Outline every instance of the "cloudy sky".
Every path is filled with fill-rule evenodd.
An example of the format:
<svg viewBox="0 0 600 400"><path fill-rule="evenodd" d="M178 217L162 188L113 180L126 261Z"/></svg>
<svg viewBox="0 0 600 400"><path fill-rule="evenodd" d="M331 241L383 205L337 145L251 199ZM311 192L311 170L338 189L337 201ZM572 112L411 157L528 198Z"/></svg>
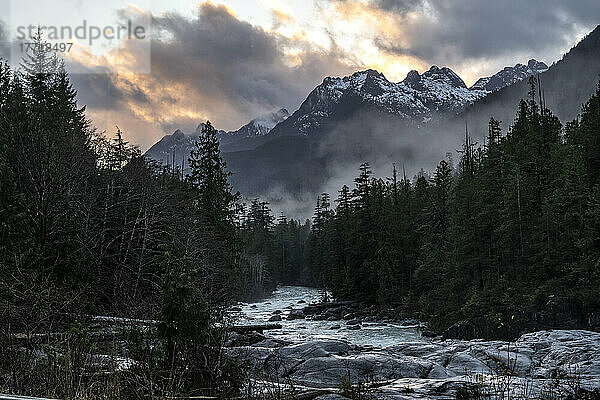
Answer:
<svg viewBox="0 0 600 400"><path fill-rule="evenodd" d="M493 74L503 67L534 58L551 64L600 22L600 2L593 0L494 0L214 0L209 2L188 0L55 0L51 12L30 2L2 0L5 8L0 14L0 55L8 56L6 41L12 41L16 26L32 24L57 24L59 19L75 25L84 18L102 26L124 16L133 21L152 21L152 34L147 48L132 39L93 47L79 46L65 56L74 72L72 79L79 90L79 99L97 128L113 132L115 124L126 131L130 140L145 149L165 134L179 128L191 132L199 122L209 119L220 129L235 129L257 116L282 107L294 111L310 91L327 76L341 76L360 69L373 68L382 72L392 81L401 81L412 68L422 72L432 65L449 66L470 85L479 77Z"/></svg>

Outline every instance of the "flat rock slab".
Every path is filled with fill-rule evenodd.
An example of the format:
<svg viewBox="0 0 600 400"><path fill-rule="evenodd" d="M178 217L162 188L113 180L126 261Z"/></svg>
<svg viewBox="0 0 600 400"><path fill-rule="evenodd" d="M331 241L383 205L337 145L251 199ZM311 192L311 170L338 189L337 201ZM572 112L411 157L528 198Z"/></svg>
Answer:
<svg viewBox="0 0 600 400"><path fill-rule="evenodd" d="M575 330L562 331L542 331L523 335L516 342L486 341L439 340L428 343L403 343L383 349L362 349L342 340L320 340L299 344L289 344L266 341L242 348L231 348L230 353L251 359L253 366L262 372L268 371L275 377L289 379L296 385L339 393L339 386L344 378L355 384L361 382L370 388L369 392L374 399L444 399L455 398L457 391L471 386L485 393L493 388L510 387L511 394L536 394L554 384L564 382L566 391L574 381L585 390L600 389L600 333ZM328 394L316 398L323 400L345 399L337 394Z"/></svg>

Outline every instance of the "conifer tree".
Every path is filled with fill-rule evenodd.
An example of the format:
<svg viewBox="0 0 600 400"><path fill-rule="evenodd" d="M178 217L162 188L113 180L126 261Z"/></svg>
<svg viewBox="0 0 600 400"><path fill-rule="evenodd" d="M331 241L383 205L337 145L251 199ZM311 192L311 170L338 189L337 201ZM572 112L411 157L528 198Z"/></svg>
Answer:
<svg viewBox="0 0 600 400"><path fill-rule="evenodd" d="M190 168L189 180L198 190L198 206L205 221L213 225L219 225L223 223L232 224L233 216L232 207L239 196L233 193L227 178L232 174L227 169L226 163L221 157L217 132L208 120L202 130L188 161Z"/></svg>

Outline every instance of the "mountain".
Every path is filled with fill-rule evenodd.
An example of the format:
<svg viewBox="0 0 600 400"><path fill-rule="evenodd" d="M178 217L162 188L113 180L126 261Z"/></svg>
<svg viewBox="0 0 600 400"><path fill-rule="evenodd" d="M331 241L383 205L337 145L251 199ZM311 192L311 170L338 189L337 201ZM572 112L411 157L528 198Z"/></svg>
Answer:
<svg viewBox="0 0 600 400"><path fill-rule="evenodd" d="M548 68L545 64L531 59L527 67L522 64L506 68L491 77L480 79L472 88L467 88L463 80L450 68L433 66L422 74L415 70L409 72L403 81L396 83L391 82L380 72L370 69L342 77L328 77L309 94L298 110L291 115L285 108L255 119L237 130L228 132L218 131L223 153L238 153L230 157L238 160L236 156L252 156L243 152L252 151L278 137L287 136L298 136L317 137L359 114L385 115L407 126L419 127L433 120L439 120L460 112L492 91ZM204 124L200 124L195 132L186 135L180 130L164 137L147 151L147 156L164 164L172 164L174 156L178 165L185 164L193 145Z"/></svg>
<svg viewBox="0 0 600 400"><path fill-rule="evenodd" d="M593 94L599 82L600 74L600 24L586 36L557 62L553 63L548 70L539 76L542 90L546 105L564 124L576 118L580 111L582 106ZM527 78L490 94L466 108L456 119L456 125L461 126L464 133L464 121L467 121L472 132L481 136L486 135L489 118L493 117L502 122L502 127L505 131L514 120L516 111L520 100L528 97L529 87ZM452 129L460 131L458 127Z"/></svg>
<svg viewBox="0 0 600 400"><path fill-rule="evenodd" d="M311 136L317 134L340 121L347 119L357 112L373 112L391 115L416 125L426 122L446 112L453 113L461 111L469 104L486 95L486 91L468 89L462 79L449 68L433 66L421 75L416 71L411 71L403 81L398 83L391 82L381 73L371 69L358 72L346 77L328 77L310 93L297 111L289 118L275 127L269 134L271 137L295 135Z"/></svg>
<svg viewBox="0 0 600 400"><path fill-rule="evenodd" d="M507 67L495 74L489 77L480 78L470 89L475 90L484 90L490 92L496 91L532 76L542 73L548 70L548 66L544 63L531 58L527 65L521 64L517 64L513 67Z"/></svg>
<svg viewBox="0 0 600 400"><path fill-rule="evenodd" d="M191 134L186 134L178 128L173 134L164 136L161 140L154 144L145 154L146 157L155 161L162 165L170 165L174 162L179 167L182 163L186 164L190 153L205 123L201 123L197 128L195 132ZM219 135L226 135L226 131L219 131Z"/></svg>
<svg viewBox="0 0 600 400"><path fill-rule="evenodd" d="M402 82L392 83L383 74L371 69L343 77L328 77L310 93L297 111L276 126L267 134L252 141L252 146L233 150L228 144L222 147L223 155L232 174L230 180L233 186L245 195L266 197L273 203L290 196L303 198L308 193L315 193L340 171L353 171L360 161L376 159L381 164L389 165L396 159L406 159L408 148L401 140L416 137L412 132L435 121L455 115L477 100L485 96L489 92L468 89L463 80L449 68L433 66L422 74L412 70Z"/></svg>
<svg viewBox="0 0 600 400"><path fill-rule="evenodd" d="M492 76L481 79L470 88L450 68L433 66L422 74L412 70L402 82L390 82L383 74L371 69L343 77L327 77L307 97L298 109L286 119L287 112L280 112L281 121L273 127L273 119L255 119L236 132L221 132L221 150L230 170L232 186L247 196L259 196L276 203L288 196L305 199L330 187L338 189L341 183L351 183L360 162L370 161L377 174L387 174L392 163L402 163L410 174L422 168L431 169L450 151L460 148L467 120L470 133L476 138L485 136L490 116L502 121L504 131L514 119L519 100L526 97L529 90L527 77L538 74L547 105L564 123L576 117L582 105L594 92L600 72L600 26L587 36L560 60L550 66L535 60L505 68ZM176 159L181 160L192 136L176 132L155 145L147 154L158 160L156 148L162 149L162 158L176 151ZM268 127L262 131L257 125Z"/></svg>
<svg viewBox="0 0 600 400"><path fill-rule="evenodd" d="M263 136L267 134L278 124L286 119L290 116L289 112L284 108L277 111L252 120L247 124L236 131L231 132L228 134L236 138L251 138Z"/></svg>
<svg viewBox="0 0 600 400"><path fill-rule="evenodd" d="M266 196L272 201L281 193L300 195L325 190L329 179L347 180L346 175L361 162L369 160L374 167L387 168L394 162L401 161L409 168L431 165L431 160L439 161L440 155L456 146L453 135L431 135L427 138L427 132L438 128L473 104L491 94L487 89L469 89L461 78L449 68L434 66L421 74L411 70L403 81L396 83L390 82L383 74L371 69L343 77L328 77L309 94L297 111L276 126L266 135L246 143L246 148L233 148L228 145L223 146L224 156L233 175L230 180L235 188L250 196Z"/></svg>
<svg viewBox="0 0 600 400"><path fill-rule="evenodd" d="M174 158L176 165L187 165L187 160L192 149L201 132L205 125L204 123L200 123L194 132L190 134L186 134L178 129L173 134L164 136L161 140L152 146L145 154L147 157L156 161L163 165L170 165ZM218 130L218 136L221 143L222 149L233 151L247 148L246 141L264 136L275 126L290 116L286 109L279 110L262 116L252 120L247 124L235 131L227 132L223 130Z"/></svg>

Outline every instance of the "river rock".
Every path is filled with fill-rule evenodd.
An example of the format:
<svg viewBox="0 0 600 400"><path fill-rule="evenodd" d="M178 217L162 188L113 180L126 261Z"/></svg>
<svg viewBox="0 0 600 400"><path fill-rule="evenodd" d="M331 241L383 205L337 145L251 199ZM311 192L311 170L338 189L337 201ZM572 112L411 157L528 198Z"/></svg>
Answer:
<svg viewBox="0 0 600 400"><path fill-rule="evenodd" d="M261 342L257 342L251 346L262 348L281 348L281 347L293 344L292 342L284 340L272 338L267 338Z"/></svg>
<svg viewBox="0 0 600 400"><path fill-rule="evenodd" d="M291 377L300 384L312 387L336 387L343 377L350 376L351 380L356 382L367 377L374 381L386 381L406 377L420 377L426 374L427 365L415 359L405 358L400 359L392 355L382 352L370 352L342 356L332 355L325 357L313 357L298 365L292 372Z"/></svg>
<svg viewBox="0 0 600 400"><path fill-rule="evenodd" d="M300 319L304 319L305 317L304 311L301 309L294 309L290 311L287 316L287 320L293 320Z"/></svg>
<svg viewBox="0 0 600 400"><path fill-rule="evenodd" d="M346 354L352 350L355 350L355 347L351 345L346 341L340 340L322 340L318 341L313 341L306 343L288 346L282 350L282 354L284 355L302 359L314 358L316 356L327 357L333 355L342 355Z"/></svg>
<svg viewBox="0 0 600 400"><path fill-rule="evenodd" d="M421 336L428 338L432 338L437 336L438 335L434 332L430 330L424 329L426 330L421 331Z"/></svg>
<svg viewBox="0 0 600 400"><path fill-rule="evenodd" d="M333 325L328 329L332 330L336 330L341 329L341 326L338 324L334 325Z"/></svg>
<svg viewBox="0 0 600 400"><path fill-rule="evenodd" d="M271 322L275 322L282 321L282 317L279 315L274 315L270 317L268 321Z"/></svg>
<svg viewBox="0 0 600 400"><path fill-rule="evenodd" d="M358 325L361 324L361 320L357 319L352 319L354 320L347 321L346 324L350 326L354 325Z"/></svg>

